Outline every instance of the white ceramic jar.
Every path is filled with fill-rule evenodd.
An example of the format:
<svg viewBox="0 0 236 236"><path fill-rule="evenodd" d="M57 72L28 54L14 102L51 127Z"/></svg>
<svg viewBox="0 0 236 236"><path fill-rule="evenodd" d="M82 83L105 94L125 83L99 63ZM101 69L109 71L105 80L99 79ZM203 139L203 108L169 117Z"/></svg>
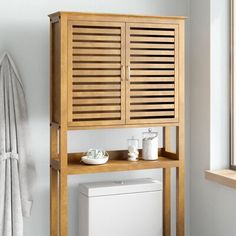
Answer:
<svg viewBox="0 0 236 236"><path fill-rule="evenodd" d="M157 160L158 158L158 133L156 132L152 132L151 128L150 130L149 128L148 132L144 132L143 134L142 147L142 159L147 160Z"/></svg>

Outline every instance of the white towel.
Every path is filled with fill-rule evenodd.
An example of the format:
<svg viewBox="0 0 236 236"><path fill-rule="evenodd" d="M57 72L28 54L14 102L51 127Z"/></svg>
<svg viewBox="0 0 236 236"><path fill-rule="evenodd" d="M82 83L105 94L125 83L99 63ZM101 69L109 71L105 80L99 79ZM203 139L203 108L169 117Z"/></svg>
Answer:
<svg viewBox="0 0 236 236"><path fill-rule="evenodd" d="M28 142L27 140L29 136L28 131L28 121L25 97L23 86L15 65L9 54L5 53L0 60L0 236L23 236L23 216L30 216L32 201L32 186L35 178L35 169L29 157Z"/></svg>

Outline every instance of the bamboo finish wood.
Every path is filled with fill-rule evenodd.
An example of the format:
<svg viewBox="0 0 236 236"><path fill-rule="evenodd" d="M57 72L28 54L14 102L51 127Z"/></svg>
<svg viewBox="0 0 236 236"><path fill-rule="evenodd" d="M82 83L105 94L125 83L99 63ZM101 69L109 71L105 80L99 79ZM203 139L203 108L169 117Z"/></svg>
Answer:
<svg viewBox="0 0 236 236"><path fill-rule="evenodd" d="M58 234L58 211L59 213L58 206L58 180L58 169L54 168L51 164L50 169L50 235L55 236L59 235ZM60 161L57 159L58 155L57 151L58 141L58 132L57 127L51 125L50 130L50 157L51 161L56 161L54 160Z"/></svg>
<svg viewBox="0 0 236 236"><path fill-rule="evenodd" d="M177 215L176 217L177 221L176 222L176 230L177 228L176 235L179 236L183 236L185 232L185 217L184 219L185 211L185 180L184 182L185 176L184 170L185 148L185 109L184 105L185 97L185 88L184 79L185 75L184 66L184 57L185 53L184 48L185 42L184 37L181 37L181 40L179 40L179 78L181 78L178 83L179 87L178 105L179 107L179 125L176 129L177 150L176 152L178 156L179 160L179 166L176 171L176 195L177 193L176 200ZM184 35L185 28L183 23L179 25L179 31L180 35Z"/></svg>
<svg viewBox="0 0 236 236"><path fill-rule="evenodd" d="M167 168L163 169L163 236L171 236L171 172L170 168Z"/></svg>
<svg viewBox="0 0 236 236"><path fill-rule="evenodd" d="M58 170L57 170L52 167L50 169L50 235L53 236L58 236L58 218L59 214L58 199Z"/></svg>
<svg viewBox="0 0 236 236"><path fill-rule="evenodd" d="M171 214L171 168L176 168L177 189L176 194L176 228L177 236L184 236L184 17L165 17L126 15L58 12L50 15L51 49L51 58L50 89L51 93L50 104L51 137L50 170L50 236L68 236L68 175L83 174L116 171L126 171L157 168L163 168L163 236L170 236ZM83 165L80 161L81 153L67 154L67 140L68 130L139 127L149 127L160 126L164 127L164 148L159 150L159 160L150 162L146 161L130 162L126 161L127 151L115 151L109 152L111 158L107 164L100 166L91 166ZM171 149L171 127L176 127L176 153Z"/></svg>

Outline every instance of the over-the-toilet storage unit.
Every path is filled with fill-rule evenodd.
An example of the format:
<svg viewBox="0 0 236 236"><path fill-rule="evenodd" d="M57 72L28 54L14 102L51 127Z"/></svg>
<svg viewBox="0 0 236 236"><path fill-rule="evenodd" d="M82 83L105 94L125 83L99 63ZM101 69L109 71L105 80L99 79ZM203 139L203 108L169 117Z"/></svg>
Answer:
<svg viewBox="0 0 236 236"><path fill-rule="evenodd" d="M159 168L163 168L163 235L170 236L170 228L171 168L176 168L176 179L177 183L176 200L177 236L184 236L184 21L185 17L170 17L83 13L69 12L58 12L50 15L51 45L51 119L50 123L51 141L51 157L50 162L51 188L51 236L65 236L69 233L67 228L68 220L68 205L67 176L73 174L77 174ZM126 161L127 151L109 151L110 159L107 164L100 166L89 166L81 164L80 159L83 153L67 153L67 130L95 129L100 128L150 127L154 126L163 127L163 133L164 147L159 149L159 159L155 161L146 161L130 162ZM171 143L171 127L176 128L176 152L173 151Z"/></svg>

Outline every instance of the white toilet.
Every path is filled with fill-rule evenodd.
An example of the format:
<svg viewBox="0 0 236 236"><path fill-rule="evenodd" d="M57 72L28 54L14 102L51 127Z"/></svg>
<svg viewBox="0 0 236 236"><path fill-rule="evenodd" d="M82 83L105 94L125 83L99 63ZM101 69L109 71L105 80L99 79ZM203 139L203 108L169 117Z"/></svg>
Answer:
<svg viewBox="0 0 236 236"><path fill-rule="evenodd" d="M136 179L132 180L88 183L80 185L79 204L79 236L162 236L162 184L158 181L151 179Z"/></svg>

